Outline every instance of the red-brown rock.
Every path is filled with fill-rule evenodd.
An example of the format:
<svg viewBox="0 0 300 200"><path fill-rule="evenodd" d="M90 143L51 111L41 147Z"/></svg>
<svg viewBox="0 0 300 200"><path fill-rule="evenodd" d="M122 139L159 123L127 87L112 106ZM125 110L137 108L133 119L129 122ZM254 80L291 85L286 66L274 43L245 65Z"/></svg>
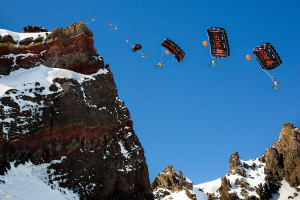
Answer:
<svg viewBox="0 0 300 200"><path fill-rule="evenodd" d="M51 33L47 35L43 42L41 37L39 37L34 40L30 38L26 38L19 42L17 47L17 42L7 35L0 42L0 58L4 62L0 62L0 75L7 75L12 71L21 68L31 68L42 64L46 66L71 70L79 73L88 74L96 73L100 69L104 69L104 63L101 57L97 53L94 44L93 34L82 21L61 29L59 28L54 28ZM24 30L35 30L40 30L37 26L33 26ZM14 63L10 61L13 57L17 57L18 62ZM24 58L29 56L25 54L34 54L30 60ZM37 31L30 31L35 32Z"/></svg>

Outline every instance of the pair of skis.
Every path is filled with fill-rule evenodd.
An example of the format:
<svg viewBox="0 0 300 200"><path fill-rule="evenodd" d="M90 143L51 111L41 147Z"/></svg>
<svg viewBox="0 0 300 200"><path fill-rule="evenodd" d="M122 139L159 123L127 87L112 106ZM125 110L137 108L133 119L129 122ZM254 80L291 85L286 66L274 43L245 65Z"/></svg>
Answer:
<svg viewBox="0 0 300 200"><path fill-rule="evenodd" d="M221 67L211 66L210 65L208 67L215 68L219 68Z"/></svg>
<svg viewBox="0 0 300 200"><path fill-rule="evenodd" d="M282 80L278 81L277 85L275 85L271 88L274 89L284 89L282 88L278 88L277 86L281 81Z"/></svg>

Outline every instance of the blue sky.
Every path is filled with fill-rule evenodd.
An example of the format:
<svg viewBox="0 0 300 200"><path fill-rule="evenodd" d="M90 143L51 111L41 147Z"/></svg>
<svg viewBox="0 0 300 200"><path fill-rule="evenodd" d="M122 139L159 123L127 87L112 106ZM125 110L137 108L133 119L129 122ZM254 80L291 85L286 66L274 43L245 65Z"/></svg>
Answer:
<svg viewBox="0 0 300 200"><path fill-rule="evenodd" d="M247 1L174 1L75 1L20 1L3 1L1 5L0 28L21 32L25 25L39 25L51 30L56 27L64 27L79 21L89 22L93 17L97 20L87 25L94 32L95 46L105 62L110 64L117 86L119 95L129 109L134 123L134 128L144 148L151 180L168 165L174 165L175 169L180 170L196 184L216 179L223 176L229 170L228 159L237 150L243 160L258 157L277 139L283 122L293 122L295 126L300 126L300 108L299 104L300 94L300 69L298 57L300 40L299 35L300 30L298 16L299 1L293 0L284 3L278 0L270 1L259 0ZM211 26L222 27L226 29L230 44L231 56L223 59L218 64L222 69L213 69L206 67L210 61L209 46L205 47L201 43L207 39L206 29ZM282 65L270 72L283 82L279 83L283 90L271 90L272 82L262 71L252 52L253 47L266 42L272 43L283 61ZM159 61L161 54L160 44L164 38L172 39L185 51L186 56L182 63L173 62L162 69L156 69L153 65ZM126 40L143 45L143 53L148 57L144 60L138 55L131 52L131 47L126 44ZM117 32L109 26L110 22L118 27ZM249 62L245 57L248 53L253 57Z"/></svg>

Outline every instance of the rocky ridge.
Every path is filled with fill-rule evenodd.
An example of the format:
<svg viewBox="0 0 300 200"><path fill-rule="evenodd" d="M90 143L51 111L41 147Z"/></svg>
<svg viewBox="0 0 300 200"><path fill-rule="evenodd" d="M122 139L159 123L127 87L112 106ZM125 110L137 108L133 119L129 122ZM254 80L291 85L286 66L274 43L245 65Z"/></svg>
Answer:
<svg viewBox="0 0 300 200"><path fill-rule="evenodd" d="M300 166L300 130L291 123L284 123L280 132L279 141L275 140L274 145L271 147L267 148L260 158L252 160L244 161L240 159L238 152L232 154L229 159L229 172L221 178L213 181L193 186L193 192L198 200L219 200L263 200L278 199L280 195L281 199L300 199L300 186L299 182L300 178L300 174L299 170ZM164 181L160 181L162 175L158 175L152 184L152 187L155 186L154 195L160 194L156 191L161 191L163 192L168 179ZM183 200L190 199L176 196L175 192L172 191L157 199L169 199L169 197L173 196L172 200ZM163 182L160 184L156 183L158 182Z"/></svg>
<svg viewBox="0 0 300 200"><path fill-rule="evenodd" d="M96 73L100 69L104 69L104 63L101 57L97 53L97 51L94 46L93 34L83 22L79 22L64 28L55 28L50 32L44 32L48 30L41 27L35 26L28 26L23 29L23 33L17 33L0 29L0 75L6 75L15 70L22 68L26 69L38 66L42 64L49 67L68 69L79 73L88 74Z"/></svg>
<svg viewBox="0 0 300 200"><path fill-rule="evenodd" d="M36 165L44 163L49 163L54 160L62 161L53 163L48 167L49 186L54 187L58 185L62 188L70 189L81 199L153 199L144 151L134 131L129 111L118 97L117 91L113 76L109 69L105 69L103 59L97 55L93 44L92 33L83 23L79 22L63 29L58 28L49 33L35 33L34 37L41 38L36 42L30 39L25 38L19 41L14 40L17 36L21 38L20 34L5 35L0 41L0 71L2 75L0 79L1 90L0 99L0 174L4 175L10 168L29 161ZM1 182L5 185L5 179L2 180L0 175Z"/></svg>

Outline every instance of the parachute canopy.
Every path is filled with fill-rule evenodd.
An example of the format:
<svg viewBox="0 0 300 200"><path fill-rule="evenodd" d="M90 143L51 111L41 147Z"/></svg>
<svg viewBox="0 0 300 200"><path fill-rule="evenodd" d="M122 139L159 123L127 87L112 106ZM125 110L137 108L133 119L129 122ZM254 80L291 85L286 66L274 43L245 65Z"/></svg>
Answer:
<svg viewBox="0 0 300 200"><path fill-rule="evenodd" d="M262 69L270 70L273 69L282 64L282 62L279 56L272 45L269 43L265 43L260 45L259 45L253 49L253 53L258 61Z"/></svg>
<svg viewBox="0 0 300 200"><path fill-rule="evenodd" d="M132 51L134 52L139 50L143 47L139 44L135 44L134 46L133 44Z"/></svg>
<svg viewBox="0 0 300 200"><path fill-rule="evenodd" d="M183 58L184 58L185 54L181 48L175 43L172 40L168 39L164 39L162 43L161 42L161 46L162 46L166 48L174 55L178 62L182 62Z"/></svg>
<svg viewBox="0 0 300 200"><path fill-rule="evenodd" d="M207 33L209 37L210 47L210 51L212 56L216 58L229 57L230 55L230 51L229 47L228 38L226 32L224 28L213 27L209 27L207 30Z"/></svg>

